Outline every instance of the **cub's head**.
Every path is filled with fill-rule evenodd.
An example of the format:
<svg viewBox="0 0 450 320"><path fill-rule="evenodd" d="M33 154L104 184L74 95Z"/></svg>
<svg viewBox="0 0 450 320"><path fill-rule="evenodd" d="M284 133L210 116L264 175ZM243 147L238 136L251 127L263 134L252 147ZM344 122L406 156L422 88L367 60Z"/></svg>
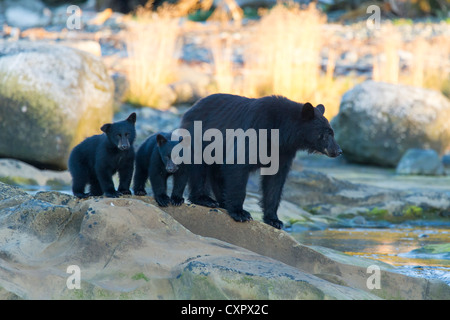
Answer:
<svg viewBox="0 0 450 320"><path fill-rule="evenodd" d="M314 108L310 103L305 103L302 108L301 116L302 122L302 126L304 126L302 139L305 148L308 152L325 154L329 157L337 157L342 154L342 150L334 139L334 132L325 116L324 118L325 107L321 104Z"/></svg>
<svg viewBox="0 0 450 320"><path fill-rule="evenodd" d="M158 148L161 158L162 162L164 163L165 169L168 173L175 173L180 167L174 163L171 156L173 148L183 140L183 137L180 137L178 141L173 141L170 139L172 135L163 133L159 133L156 137L157 144Z"/></svg>
<svg viewBox="0 0 450 320"><path fill-rule="evenodd" d="M133 113L125 120L113 123L104 124L101 129L107 136L109 141L119 149L119 150L124 151L129 149L133 145L136 135L135 127L136 119L136 113Z"/></svg>

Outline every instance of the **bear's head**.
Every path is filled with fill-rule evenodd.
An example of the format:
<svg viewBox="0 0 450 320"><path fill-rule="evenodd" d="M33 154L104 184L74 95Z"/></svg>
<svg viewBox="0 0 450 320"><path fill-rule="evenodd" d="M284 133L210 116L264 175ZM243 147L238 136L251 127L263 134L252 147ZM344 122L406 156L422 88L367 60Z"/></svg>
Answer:
<svg viewBox="0 0 450 320"><path fill-rule="evenodd" d="M126 120L121 121L112 123L105 124L100 128L107 136L110 143L117 147L121 151L125 151L132 147L136 136L135 126L136 120L136 113L132 113Z"/></svg>
<svg viewBox="0 0 450 320"><path fill-rule="evenodd" d="M165 170L169 173L175 173L179 168L179 166L174 163L171 157L172 153L172 149L183 140L183 137L180 137L178 141L176 141L170 140L169 136L166 136L160 133L156 136L156 137L157 144L161 159L164 164Z"/></svg>
<svg viewBox="0 0 450 320"><path fill-rule="evenodd" d="M302 122L303 122L302 126L306 126L302 129L303 135L303 142L307 151L311 153L319 153L327 155L329 157L337 157L342 154L342 150L334 139L334 132L330 125L328 120L324 116L325 108L321 103L314 108L309 102L303 105L301 114Z"/></svg>

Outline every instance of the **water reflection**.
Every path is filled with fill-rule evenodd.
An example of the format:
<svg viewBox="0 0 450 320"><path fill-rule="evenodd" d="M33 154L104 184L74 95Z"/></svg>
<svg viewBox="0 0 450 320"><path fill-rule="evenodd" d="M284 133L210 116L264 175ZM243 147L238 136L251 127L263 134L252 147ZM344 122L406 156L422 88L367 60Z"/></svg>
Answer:
<svg viewBox="0 0 450 320"><path fill-rule="evenodd" d="M307 231L299 233L292 233L292 236L302 243L308 245L316 245L331 248L345 253L351 255L378 260L398 267L397 271L410 275L423 276L429 278L438 278L446 282L450 285L450 253L421 255L410 251L417 249L430 244L435 244L450 243L450 226L396 226L391 228L331 228L323 230L311 231Z"/></svg>

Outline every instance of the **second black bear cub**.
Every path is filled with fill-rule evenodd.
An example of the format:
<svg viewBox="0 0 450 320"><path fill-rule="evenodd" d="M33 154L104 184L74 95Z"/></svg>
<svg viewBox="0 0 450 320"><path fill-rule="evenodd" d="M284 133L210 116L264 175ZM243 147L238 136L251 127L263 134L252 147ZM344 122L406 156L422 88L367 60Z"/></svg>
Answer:
<svg viewBox="0 0 450 320"><path fill-rule="evenodd" d="M133 144L136 134L135 130L136 114L133 113L125 120L113 123L104 124L101 128L104 134L92 136L86 139L74 148L70 155L68 165L73 181L72 189L74 195L80 198L84 198L90 196L100 196L104 194L108 197L117 197L123 194L132 194L129 190L133 174L135 153L133 148ZM118 171L120 180L118 190L116 192L112 177ZM90 186L90 193L85 193L85 188L88 183Z"/></svg>
<svg viewBox="0 0 450 320"><path fill-rule="evenodd" d="M152 135L139 147L136 156L136 163L134 179L134 195L146 195L145 184L148 178L150 180L155 199L159 206L165 207L171 204L177 206L181 205L184 201L183 195L185 187L187 183L187 177L184 173L184 166L175 164L171 158L172 149L182 140L176 141L171 141L171 133L160 132ZM170 199L167 194L167 179L173 174L173 187Z"/></svg>

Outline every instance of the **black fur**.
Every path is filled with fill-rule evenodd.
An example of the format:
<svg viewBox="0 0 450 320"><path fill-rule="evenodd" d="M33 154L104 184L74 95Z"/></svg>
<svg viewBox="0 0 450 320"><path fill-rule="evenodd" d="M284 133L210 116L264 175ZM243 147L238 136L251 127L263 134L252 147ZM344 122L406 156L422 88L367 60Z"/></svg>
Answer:
<svg viewBox="0 0 450 320"><path fill-rule="evenodd" d="M270 96L257 99L252 99L234 95L224 94L215 94L200 100L190 109L185 113L182 119L181 128L188 129L194 142L194 121L202 121L202 134L210 128L219 129L225 138L226 129L255 129L257 133L262 129L279 129L279 170L275 175L263 175L261 185L263 194L261 204L264 214L264 221L277 228L282 228L283 224L278 218L277 213L284 184L296 152L300 150L322 153L334 158L343 153L334 139L334 133L327 119L323 116L324 110L323 105L319 105L315 108L309 103L301 104L279 96ZM219 206L226 209L231 217L238 221L245 221L252 220L251 214L243 209L248 179L250 172L262 167L262 163L249 164L248 159L249 146L247 141L246 148L246 164L191 164L189 171L189 200L193 203L212 207ZM208 182L215 196L215 202L209 195L209 191ZM211 142L203 142L203 149ZM196 152L192 143L193 150L192 155Z"/></svg>
<svg viewBox="0 0 450 320"><path fill-rule="evenodd" d="M134 179L134 191L135 195L146 195L145 184L149 177L151 184L155 199L160 206L165 207L171 204L177 206L181 205L184 201L183 195L187 181L187 176L184 172L184 166L175 164L171 158L172 149L181 141L171 141L171 134L162 132L150 136L139 148L136 155L136 167ZM170 199L167 194L167 179L173 174L174 184Z"/></svg>
<svg viewBox="0 0 450 320"><path fill-rule="evenodd" d="M127 119L122 121L104 125L100 128L104 133L100 135L95 135L86 139L74 148L71 153L69 158L68 165L73 180L72 189L74 195L80 198L84 198L90 196L100 196L104 194L108 197L117 197L123 194L132 194L129 190L133 173L134 165L134 151L133 144L136 134L135 130L136 114L132 113ZM118 171L120 180L118 190L116 192L112 177ZM85 188L88 183L90 186L90 192L85 194Z"/></svg>

